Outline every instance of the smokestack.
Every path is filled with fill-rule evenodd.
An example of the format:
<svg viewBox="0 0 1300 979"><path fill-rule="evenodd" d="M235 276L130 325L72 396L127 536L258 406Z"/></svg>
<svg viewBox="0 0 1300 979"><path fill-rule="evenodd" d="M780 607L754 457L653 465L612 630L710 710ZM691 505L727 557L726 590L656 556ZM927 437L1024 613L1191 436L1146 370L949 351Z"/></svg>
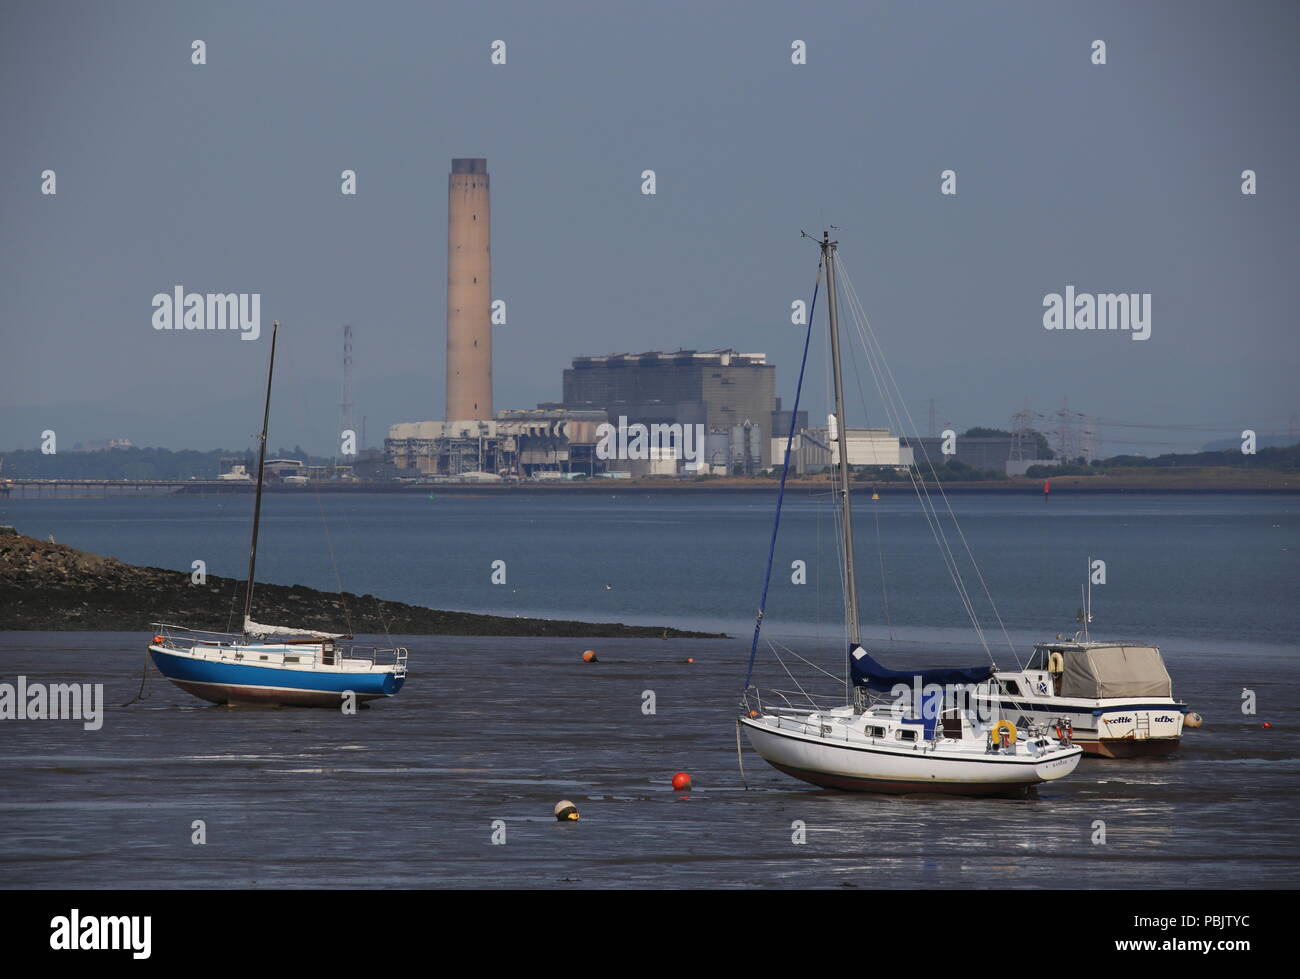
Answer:
<svg viewBox="0 0 1300 979"><path fill-rule="evenodd" d="M492 420L491 347L490 303L491 294L489 175L484 158L453 159L448 192L448 248L446 421Z"/></svg>

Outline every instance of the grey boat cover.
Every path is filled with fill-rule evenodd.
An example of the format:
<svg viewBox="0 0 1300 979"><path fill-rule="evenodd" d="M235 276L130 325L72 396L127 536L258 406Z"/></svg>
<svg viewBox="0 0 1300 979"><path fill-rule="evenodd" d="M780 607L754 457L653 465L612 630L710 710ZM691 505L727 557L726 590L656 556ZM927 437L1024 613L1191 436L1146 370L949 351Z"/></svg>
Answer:
<svg viewBox="0 0 1300 979"><path fill-rule="evenodd" d="M1104 646L1065 651L1061 697L1093 698L1171 697L1171 681L1157 648L1146 646Z"/></svg>

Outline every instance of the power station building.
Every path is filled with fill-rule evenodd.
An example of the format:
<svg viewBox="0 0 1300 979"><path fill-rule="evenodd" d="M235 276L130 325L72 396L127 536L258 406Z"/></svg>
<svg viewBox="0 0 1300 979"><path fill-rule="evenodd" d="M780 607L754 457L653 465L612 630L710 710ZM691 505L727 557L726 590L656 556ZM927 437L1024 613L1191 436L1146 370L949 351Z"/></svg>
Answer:
<svg viewBox="0 0 1300 979"><path fill-rule="evenodd" d="M679 472L752 473L771 465L774 422L788 428L789 413L778 414L774 368L762 353L740 353L734 350L655 352L576 357L563 375L563 400L530 410L493 411L490 181L485 158L453 158L448 183L448 226L446 340L446 420L402 423L390 427L384 454L396 469L415 475L484 478L559 473L675 474ZM704 438L639 456L600 458L601 426L608 422L616 426L673 426L684 440L684 426ZM678 449L689 445L694 459L679 458Z"/></svg>
<svg viewBox="0 0 1300 979"><path fill-rule="evenodd" d="M624 416L629 424L662 424L703 425L706 438L703 462L713 470L753 472L772 464L770 438L778 401L775 395L775 366L767 362L765 354L724 349L704 352L691 350L576 357L563 376L563 401L540 407L573 410L604 410L613 423Z"/></svg>

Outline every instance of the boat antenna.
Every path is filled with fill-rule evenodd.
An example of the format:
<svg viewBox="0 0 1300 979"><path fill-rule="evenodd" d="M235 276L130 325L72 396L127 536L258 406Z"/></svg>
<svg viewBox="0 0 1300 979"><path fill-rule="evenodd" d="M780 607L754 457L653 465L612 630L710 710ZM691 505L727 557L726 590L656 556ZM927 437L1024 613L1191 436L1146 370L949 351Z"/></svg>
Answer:
<svg viewBox="0 0 1300 979"><path fill-rule="evenodd" d="M251 614L257 547L264 476L264 470L269 420L269 412L277 333L279 324L276 320L273 325L263 424L259 438L259 454L250 550L249 566L245 593L244 624L241 631L246 631Z"/></svg>
<svg viewBox="0 0 1300 979"><path fill-rule="evenodd" d="M1091 556L1088 556L1087 561L1086 589L1085 596L1084 619L1084 637L1086 642L1089 638L1088 626L1092 619L1091 610L1091 588L1092 566Z"/></svg>

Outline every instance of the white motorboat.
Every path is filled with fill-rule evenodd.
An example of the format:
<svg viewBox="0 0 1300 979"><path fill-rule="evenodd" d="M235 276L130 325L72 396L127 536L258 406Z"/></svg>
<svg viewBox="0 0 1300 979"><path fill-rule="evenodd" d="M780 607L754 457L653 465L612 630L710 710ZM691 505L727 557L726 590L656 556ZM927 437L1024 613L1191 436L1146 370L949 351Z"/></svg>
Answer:
<svg viewBox="0 0 1300 979"><path fill-rule="evenodd" d="M1171 680L1157 646L1133 641L1058 640L1035 645L1035 652L1026 669L995 673L1002 713L1025 724L1063 724L1063 731L1088 754L1114 758L1172 754L1178 750L1188 706L1172 697Z"/></svg>

